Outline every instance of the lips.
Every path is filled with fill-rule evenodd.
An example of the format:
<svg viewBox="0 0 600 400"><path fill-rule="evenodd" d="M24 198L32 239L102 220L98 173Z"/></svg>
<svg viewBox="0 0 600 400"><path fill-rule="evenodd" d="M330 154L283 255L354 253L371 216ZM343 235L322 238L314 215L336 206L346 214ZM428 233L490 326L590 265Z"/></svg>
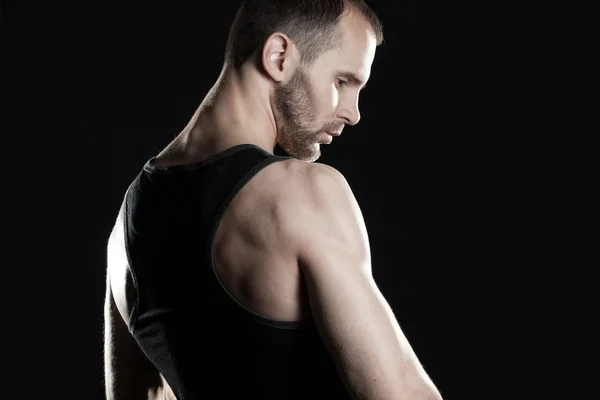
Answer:
<svg viewBox="0 0 600 400"><path fill-rule="evenodd" d="M327 133L333 136L340 136L341 134L341 132L330 132L328 131Z"/></svg>

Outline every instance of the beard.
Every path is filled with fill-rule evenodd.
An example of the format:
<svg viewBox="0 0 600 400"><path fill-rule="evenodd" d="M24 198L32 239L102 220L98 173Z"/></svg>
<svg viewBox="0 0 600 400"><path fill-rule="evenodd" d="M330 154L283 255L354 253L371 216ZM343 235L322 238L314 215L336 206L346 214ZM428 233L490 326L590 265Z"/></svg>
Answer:
<svg viewBox="0 0 600 400"><path fill-rule="evenodd" d="M309 128L310 124L315 122L317 117L317 107L313 99L310 81L307 74L299 67L288 84L275 88L275 116L280 129L278 144L287 154L299 160L310 162L316 161L321 155L320 146L318 140L318 136L323 134L323 130L314 131Z"/></svg>

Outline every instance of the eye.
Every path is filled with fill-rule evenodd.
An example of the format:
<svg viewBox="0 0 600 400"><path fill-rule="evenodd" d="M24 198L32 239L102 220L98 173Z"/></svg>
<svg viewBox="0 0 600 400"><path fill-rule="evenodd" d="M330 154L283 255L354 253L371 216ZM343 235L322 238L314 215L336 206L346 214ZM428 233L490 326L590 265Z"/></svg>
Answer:
<svg viewBox="0 0 600 400"><path fill-rule="evenodd" d="M346 86L348 83L349 82L339 79L337 81L339 86Z"/></svg>

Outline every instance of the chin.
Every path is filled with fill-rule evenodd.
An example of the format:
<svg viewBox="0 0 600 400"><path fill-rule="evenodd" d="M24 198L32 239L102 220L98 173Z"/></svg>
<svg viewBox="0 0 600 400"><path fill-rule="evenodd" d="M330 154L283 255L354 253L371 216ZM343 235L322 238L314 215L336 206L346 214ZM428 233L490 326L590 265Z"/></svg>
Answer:
<svg viewBox="0 0 600 400"><path fill-rule="evenodd" d="M319 146L319 144L316 144L317 150L308 155L301 160L303 161L313 163L317 161L321 156L321 152Z"/></svg>
<svg viewBox="0 0 600 400"><path fill-rule="evenodd" d="M312 163L316 161L320 158L321 154L320 150L319 152L314 152L309 154L303 153L305 154L291 154L291 156L301 161L305 162Z"/></svg>
<svg viewBox="0 0 600 400"><path fill-rule="evenodd" d="M298 160L311 163L317 161L321 156L320 145L319 143L315 143L307 147L300 148L300 146L291 146L289 147L278 143L276 150L280 150L274 153L277 155L290 156Z"/></svg>

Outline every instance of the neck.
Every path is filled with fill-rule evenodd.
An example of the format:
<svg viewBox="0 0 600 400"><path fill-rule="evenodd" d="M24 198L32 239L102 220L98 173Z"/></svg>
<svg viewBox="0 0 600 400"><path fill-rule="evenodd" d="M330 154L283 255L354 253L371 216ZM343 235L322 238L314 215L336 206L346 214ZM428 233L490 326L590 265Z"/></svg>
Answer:
<svg viewBox="0 0 600 400"><path fill-rule="evenodd" d="M239 144L254 144L269 152L273 152L277 138L277 130L272 107L269 97L269 90L254 70L244 69L238 72L224 70L217 81L196 111L188 124L178 138L183 146L183 151L189 155L220 151Z"/></svg>

